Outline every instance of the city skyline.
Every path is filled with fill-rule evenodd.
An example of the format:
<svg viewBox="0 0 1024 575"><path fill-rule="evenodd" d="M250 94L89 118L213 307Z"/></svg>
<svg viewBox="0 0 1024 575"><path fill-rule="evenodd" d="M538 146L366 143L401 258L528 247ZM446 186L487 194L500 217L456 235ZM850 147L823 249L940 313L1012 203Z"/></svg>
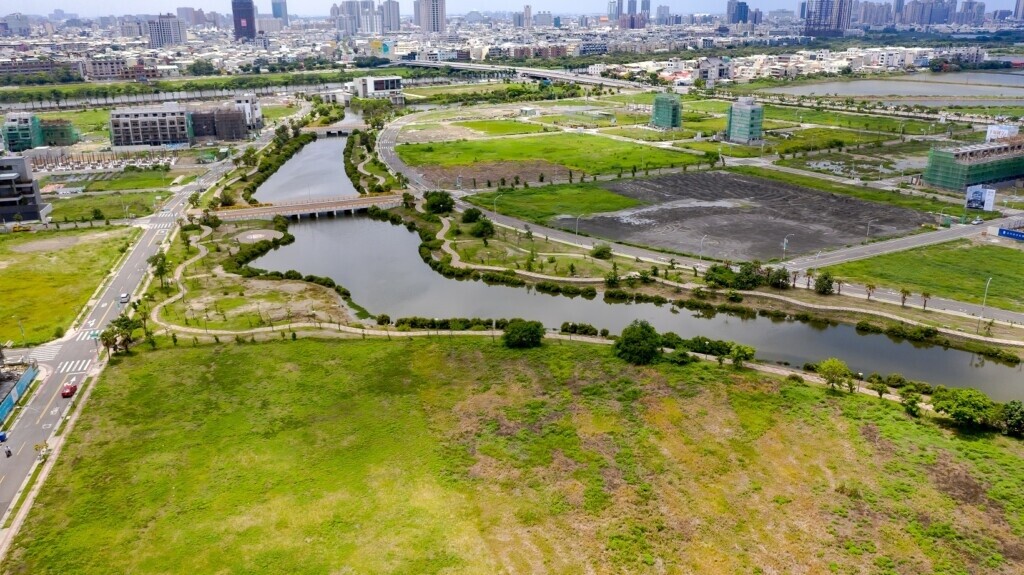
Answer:
<svg viewBox="0 0 1024 575"><path fill-rule="evenodd" d="M24 14L46 15L58 9L79 14L84 17L92 17L138 13L138 11L126 12L123 3L106 0L77 0L73 2L44 0L33 4L31 10L22 10ZM600 0L557 0L541 4L533 4L534 11L549 11L556 14L603 14L607 12L607 2ZM231 0L190 1L186 0L155 0L146 4L148 14L173 13L180 7L190 7L231 14ZM491 2L485 7L469 0L447 0L446 11L448 17L473 11L517 12L523 10L524 0L503 0ZM706 13L726 14L727 0L722 0L713 4L675 0L658 1L652 0L652 11L659 6L668 6L672 14ZM332 3L322 0L289 0L288 5L289 17L327 17ZM776 0L755 0L746 2L751 10L760 9L764 12L778 9L799 10L800 1ZM985 2L987 11L1002 9L1014 10L1017 0L991 0ZM272 14L271 0L259 0L254 3L262 16ZM413 14L413 0L399 0L401 15L406 16Z"/></svg>

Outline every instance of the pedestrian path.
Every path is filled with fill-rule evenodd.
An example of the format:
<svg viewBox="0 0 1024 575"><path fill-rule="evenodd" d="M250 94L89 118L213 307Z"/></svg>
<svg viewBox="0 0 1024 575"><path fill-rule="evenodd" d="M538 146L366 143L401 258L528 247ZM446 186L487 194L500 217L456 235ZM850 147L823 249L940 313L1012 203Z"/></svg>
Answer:
<svg viewBox="0 0 1024 575"><path fill-rule="evenodd" d="M55 344L53 345L44 346L33 349L27 356L27 359L39 361L48 361L53 359L58 355L62 348L62 344Z"/></svg>
<svg viewBox="0 0 1024 575"><path fill-rule="evenodd" d="M66 361L59 364L58 363L57 372L63 374L79 373L87 371L92 361L91 359L83 359L85 360Z"/></svg>

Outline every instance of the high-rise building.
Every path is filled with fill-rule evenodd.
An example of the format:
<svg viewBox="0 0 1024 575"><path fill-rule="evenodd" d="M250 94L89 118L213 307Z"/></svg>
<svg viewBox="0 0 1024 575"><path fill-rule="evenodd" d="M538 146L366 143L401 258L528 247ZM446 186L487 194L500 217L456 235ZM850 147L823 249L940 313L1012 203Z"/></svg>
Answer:
<svg viewBox="0 0 1024 575"><path fill-rule="evenodd" d="M629 15L633 15L637 13L637 0L628 0L627 5L628 7L627 12Z"/></svg>
<svg viewBox="0 0 1024 575"><path fill-rule="evenodd" d="M176 10L176 14L179 20L185 23L186 26L192 26L195 22L195 9L190 7L177 7Z"/></svg>
<svg viewBox="0 0 1024 575"><path fill-rule="evenodd" d="M650 20L651 8L651 0L641 0L641 6L640 11L641 15L643 15L645 20Z"/></svg>
<svg viewBox="0 0 1024 575"><path fill-rule="evenodd" d="M424 23L423 30L428 33L442 33L446 31L447 24L446 21L445 0L423 0L424 4L422 8Z"/></svg>
<svg viewBox="0 0 1024 575"><path fill-rule="evenodd" d="M533 22L532 9L530 5L524 5L523 16L523 27L528 29L532 27Z"/></svg>
<svg viewBox="0 0 1024 575"><path fill-rule="evenodd" d="M1024 19L1024 0L1017 0L1015 7L1014 14L1014 18L1018 20Z"/></svg>
<svg viewBox="0 0 1024 575"><path fill-rule="evenodd" d="M253 40L256 36L256 9L253 0L232 0L232 9L234 28L234 36L236 40Z"/></svg>
<svg viewBox="0 0 1024 575"><path fill-rule="evenodd" d="M802 1L799 5L799 18L802 20L806 19L807 13L807 1Z"/></svg>
<svg viewBox="0 0 1024 575"><path fill-rule="evenodd" d="M151 48L159 48L165 46L175 46L184 44L187 40L186 24L176 16L171 14L159 15L156 20L149 20L149 44Z"/></svg>
<svg viewBox="0 0 1024 575"><path fill-rule="evenodd" d="M727 23L731 24L744 23L748 22L749 18L749 8L746 2L735 0L730 0L727 4L727 10L726 15Z"/></svg>
<svg viewBox="0 0 1024 575"><path fill-rule="evenodd" d="M762 140L763 106L756 103L753 97L741 97L738 101L732 104L727 116L726 137L731 142L749 144Z"/></svg>
<svg viewBox="0 0 1024 575"><path fill-rule="evenodd" d="M383 32L391 32L398 31L401 29L400 6L398 0L385 0L381 5Z"/></svg>
<svg viewBox="0 0 1024 575"><path fill-rule="evenodd" d="M35 114L24 112L14 112L7 115L2 127L3 135L8 150L12 152L20 152L38 147L43 145L43 137L40 119Z"/></svg>
<svg viewBox="0 0 1024 575"><path fill-rule="evenodd" d="M654 127L662 129L669 129L680 128L682 124L682 117L680 100L675 94L660 93L655 96L652 113L651 123Z"/></svg>
<svg viewBox="0 0 1024 575"><path fill-rule="evenodd" d="M413 6L414 6L413 20L413 24L421 28L423 27L423 0L414 0Z"/></svg>
<svg viewBox="0 0 1024 575"><path fill-rule="evenodd" d="M609 0L607 7L607 16L609 21L612 22L617 21L618 17L617 9L620 4L619 0Z"/></svg>
<svg viewBox="0 0 1024 575"><path fill-rule="evenodd" d="M852 0L808 0L805 28L805 35L819 37L840 36L849 28L852 10Z"/></svg>
<svg viewBox="0 0 1024 575"><path fill-rule="evenodd" d="M289 18L287 4L287 0L272 0L271 6L272 6L272 16L281 20L283 25L287 27L290 23Z"/></svg>
<svg viewBox="0 0 1024 575"><path fill-rule="evenodd" d="M21 13L12 13L0 19L0 23L5 23L9 33L16 36L31 36L31 26L29 22L29 18Z"/></svg>
<svg viewBox="0 0 1024 575"><path fill-rule="evenodd" d="M905 0L894 0L893 7L893 19L894 23L900 23L902 18L902 14L905 6Z"/></svg>
<svg viewBox="0 0 1024 575"><path fill-rule="evenodd" d="M670 7L663 5L659 5L656 10L656 23L660 25L666 25L670 23Z"/></svg>

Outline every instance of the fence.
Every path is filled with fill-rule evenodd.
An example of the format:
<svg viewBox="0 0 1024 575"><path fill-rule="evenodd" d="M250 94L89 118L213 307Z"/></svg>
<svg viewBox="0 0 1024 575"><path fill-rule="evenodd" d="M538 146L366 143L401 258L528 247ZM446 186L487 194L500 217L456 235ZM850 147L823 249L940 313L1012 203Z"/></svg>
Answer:
<svg viewBox="0 0 1024 575"><path fill-rule="evenodd" d="M0 421L4 421L9 416L18 400L22 396L23 396L29 385L35 378L38 373L38 367L29 367L19 380L0 404Z"/></svg>

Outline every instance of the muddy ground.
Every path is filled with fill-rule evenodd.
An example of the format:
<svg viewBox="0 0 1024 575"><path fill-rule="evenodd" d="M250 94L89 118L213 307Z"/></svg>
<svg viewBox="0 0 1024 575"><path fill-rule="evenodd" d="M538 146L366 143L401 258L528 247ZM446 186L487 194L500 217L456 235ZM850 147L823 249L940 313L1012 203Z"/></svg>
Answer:
<svg viewBox="0 0 1024 575"><path fill-rule="evenodd" d="M638 244L654 246L692 254L701 253L701 240L705 236L702 255L719 259L764 261L782 257L782 239L790 234L786 258L864 242L869 219L873 238L906 234L933 220L928 215L919 212L749 176L718 172L670 175L642 180L624 180L610 183L605 186L618 193L643 201L648 205L580 220L580 229L592 235ZM570 225L566 217L555 221L562 227Z"/></svg>

